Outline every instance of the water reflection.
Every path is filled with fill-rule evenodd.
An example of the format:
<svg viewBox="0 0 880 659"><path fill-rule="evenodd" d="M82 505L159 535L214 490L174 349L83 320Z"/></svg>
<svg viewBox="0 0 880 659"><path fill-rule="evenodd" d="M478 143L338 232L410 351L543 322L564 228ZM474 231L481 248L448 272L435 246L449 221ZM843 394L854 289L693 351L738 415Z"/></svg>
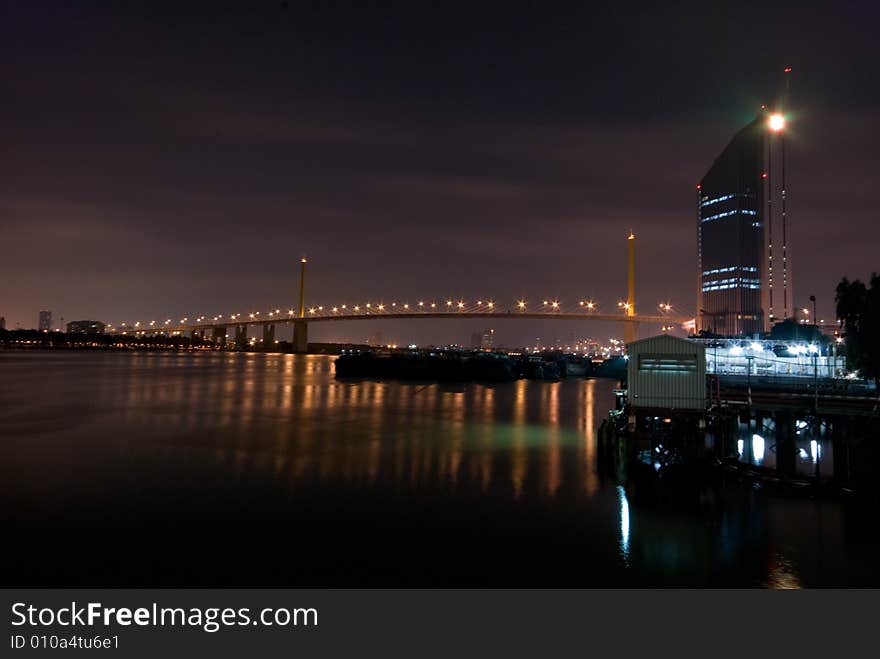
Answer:
<svg viewBox="0 0 880 659"><path fill-rule="evenodd" d="M803 476L815 476L821 474L830 478L834 473L834 455L827 427L817 420L797 420L795 425L794 442L794 448L797 459L794 465L795 474ZM765 451L762 465L775 469L778 465L778 456L777 443L778 433L773 421L765 421L761 429L761 436L765 438ZM748 435L752 432L741 423L740 430L741 435Z"/></svg>
<svg viewBox="0 0 880 659"><path fill-rule="evenodd" d="M107 515L108 502L121 502L112 527L120 538L140 534L147 518L151 535L184 550L176 535L192 529L190 545L223 560L225 544L241 536L260 539L240 552L255 552L245 574L286 575L283 583L352 584L351 575L375 575L377 584L426 583L698 585L705 584L787 585L809 583L846 583L852 574L877 575L845 539L847 526L838 503L792 502L715 481L678 488L652 469L649 478L611 471L601 463L595 430L614 403L612 381L574 379L556 383L521 380L496 386L335 380L332 357L254 354L50 353L0 356L6 377L0 384L0 416L5 522L23 538L28 521L64 511L60 522L81 526ZM742 426L739 455L761 465L774 462L771 424L757 432ZM822 438L812 425L798 427L807 463L828 461ZM292 576L285 546L310 553L310 573ZM167 554L144 540L148 566ZM36 536L31 551L53 546L55 539ZM346 569L356 552L366 552L365 564ZM45 382L53 382L51 396L44 395Z"/></svg>
<svg viewBox="0 0 880 659"><path fill-rule="evenodd" d="M628 563L629 559L630 516L629 504L624 486L617 486L617 492L620 509L620 550L623 560Z"/></svg>

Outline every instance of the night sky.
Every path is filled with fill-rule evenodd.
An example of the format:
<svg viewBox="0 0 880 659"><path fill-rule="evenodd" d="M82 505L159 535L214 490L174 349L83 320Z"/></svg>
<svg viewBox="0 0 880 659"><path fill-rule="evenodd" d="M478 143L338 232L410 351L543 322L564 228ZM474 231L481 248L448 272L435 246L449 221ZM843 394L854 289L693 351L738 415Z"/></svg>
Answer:
<svg viewBox="0 0 880 659"><path fill-rule="evenodd" d="M821 318L833 318L833 289L840 276L864 278L879 268L876 192L878 154L877 4L826 3L827 10L776 10L764 3L727 9L659 3L646 11L631 3L552 5L546 2L497 4L289 2L195 3L58 3L4 2L0 19L2 153L0 183L0 312L9 326L35 327L40 308L70 320L86 318L112 322L245 312L293 305L298 291L298 257L310 257L309 301L318 304L492 296L504 308L517 298L597 299L608 312L625 293L627 231L638 235L638 306L649 313L667 298L683 312L695 311L696 231L694 186L736 130L774 97L785 65L794 67L790 181L794 296L800 307L815 293ZM316 325L310 338L362 340L380 328L393 341L466 341L482 322ZM611 327L511 322L497 326L505 344L621 331Z"/></svg>

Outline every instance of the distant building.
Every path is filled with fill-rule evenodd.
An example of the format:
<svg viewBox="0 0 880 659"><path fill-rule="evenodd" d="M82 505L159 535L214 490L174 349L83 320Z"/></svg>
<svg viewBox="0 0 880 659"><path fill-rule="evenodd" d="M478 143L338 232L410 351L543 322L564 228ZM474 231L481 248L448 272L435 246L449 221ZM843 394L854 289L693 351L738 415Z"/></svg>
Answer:
<svg viewBox="0 0 880 659"><path fill-rule="evenodd" d="M494 346L494 338L495 332L494 328L488 328L480 332L476 332L472 333L470 347L476 350L492 350Z"/></svg>
<svg viewBox="0 0 880 659"><path fill-rule="evenodd" d="M105 324L99 321L89 320L80 320L67 323L67 333L103 334L105 330Z"/></svg>
<svg viewBox="0 0 880 659"><path fill-rule="evenodd" d="M494 335L495 337L495 332L494 328L489 328L483 331L481 343L481 349L486 350L492 350L494 346L495 342Z"/></svg>
<svg viewBox="0 0 880 659"><path fill-rule="evenodd" d="M42 310L39 312L38 327L38 331L52 331L52 312L47 310Z"/></svg>
<svg viewBox="0 0 880 659"><path fill-rule="evenodd" d="M0 316L0 330L5 330L6 328L5 317Z"/></svg>
<svg viewBox="0 0 880 659"><path fill-rule="evenodd" d="M792 317L790 256L787 244L790 238L785 211L784 146L782 115L761 114L739 131L716 159L697 187L698 273L698 316L696 330L729 337L746 336L767 332L774 322Z"/></svg>

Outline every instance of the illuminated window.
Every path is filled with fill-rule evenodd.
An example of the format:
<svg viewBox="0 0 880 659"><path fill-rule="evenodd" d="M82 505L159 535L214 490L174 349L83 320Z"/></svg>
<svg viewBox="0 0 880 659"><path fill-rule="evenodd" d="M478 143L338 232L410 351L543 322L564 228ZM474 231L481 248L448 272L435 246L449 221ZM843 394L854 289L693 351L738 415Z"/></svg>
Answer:
<svg viewBox="0 0 880 659"><path fill-rule="evenodd" d="M705 200L701 202L701 207L709 206L715 204L735 198L737 196L734 194L729 194L723 196Z"/></svg>
<svg viewBox="0 0 880 659"><path fill-rule="evenodd" d="M638 360L638 371L665 373L694 373L697 369L697 359L696 355L639 355Z"/></svg>
<svg viewBox="0 0 880 659"><path fill-rule="evenodd" d="M701 222L703 223L715 220L734 215L738 213L745 215L750 215L754 216L757 215L757 211L753 210L729 210L702 218L701 217Z"/></svg>

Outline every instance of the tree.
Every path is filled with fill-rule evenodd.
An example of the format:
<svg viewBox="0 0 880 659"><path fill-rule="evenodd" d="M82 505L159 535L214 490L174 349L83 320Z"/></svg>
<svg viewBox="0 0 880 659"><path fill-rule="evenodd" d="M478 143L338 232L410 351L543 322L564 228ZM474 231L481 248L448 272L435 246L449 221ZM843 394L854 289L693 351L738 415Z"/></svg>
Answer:
<svg viewBox="0 0 880 659"><path fill-rule="evenodd" d="M771 340L788 341L808 341L812 343L826 343L828 340L814 324L804 325L793 319L787 319L777 323L772 326L770 336Z"/></svg>
<svg viewBox="0 0 880 659"><path fill-rule="evenodd" d="M863 377L872 379L880 386L880 275L873 273L868 286L858 280L850 282L845 276L836 287L837 316L843 328L849 368L860 371Z"/></svg>

